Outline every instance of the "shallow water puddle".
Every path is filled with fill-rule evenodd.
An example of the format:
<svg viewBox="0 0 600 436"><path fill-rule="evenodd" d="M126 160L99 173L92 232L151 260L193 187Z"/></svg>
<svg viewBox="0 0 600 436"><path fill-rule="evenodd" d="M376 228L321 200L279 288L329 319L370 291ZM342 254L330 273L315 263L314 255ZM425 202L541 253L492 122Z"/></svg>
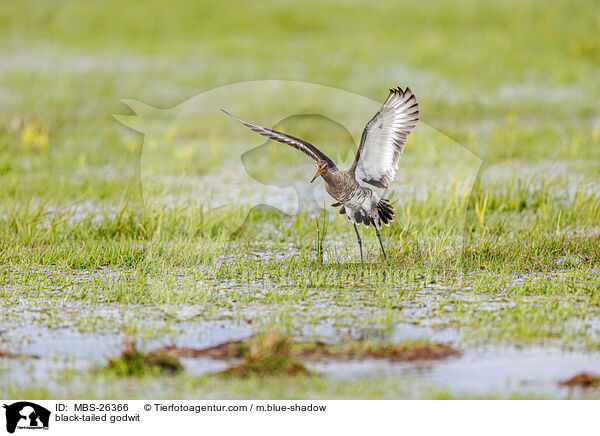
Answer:
<svg viewBox="0 0 600 436"><path fill-rule="evenodd" d="M352 379L360 377L397 377L406 378L407 382L422 386L427 386L446 389L452 393L481 394L513 393L564 396L569 391L557 383L580 372L597 372L600 367L600 353L591 353L564 351L559 349L537 347L525 349L518 349L510 347L491 347L485 349L463 350L464 356L443 361L433 361L414 363L392 363L384 361L361 361L326 363L311 363L309 367L330 377L338 379Z"/></svg>
<svg viewBox="0 0 600 436"><path fill-rule="evenodd" d="M397 343L408 340L425 339L431 341L452 342L464 355L445 360L413 362L392 362L388 360L356 360L306 361L307 368L334 380L348 380L360 378L402 378L410 389L421 390L431 388L447 390L451 393L480 395L508 393L557 396L561 397L570 395L570 390L557 384L562 380L582 372L597 372L600 368L600 352L582 352L540 347L520 348L504 346L470 348L456 344L458 333L455 329L437 329L401 323L392 329L355 328L346 333L350 338L375 339ZM47 383L63 370L85 371L105 363L108 357L117 355L122 350L124 337L120 334L75 333L67 329L47 331L40 330L37 335L33 335L20 348L19 352L38 355L40 359L0 359L0 373L14 385L25 385L40 382ZM247 338L255 332L246 325L234 322L189 323L189 332L141 341L141 347L147 350L170 344L186 347L203 348L231 340ZM228 361L205 358L181 358L185 371L196 376L227 369ZM332 327L326 326L317 330L319 339L329 342L339 342L342 335ZM316 337L310 334L306 339Z"/></svg>
<svg viewBox="0 0 600 436"><path fill-rule="evenodd" d="M444 310L457 302L495 310L513 304L510 300L431 286L401 295L397 308L377 305L373 294L346 290L342 295L326 290L309 290L299 302L274 303L267 298L240 302L240 296L250 293L257 298L267 290L229 282L227 288L219 290L218 297L205 304L191 307L197 315L184 319L175 317L153 305L93 304L69 300L37 298L18 298L2 314L4 322L0 335L0 351L36 355L39 359L0 359L0 376L14 385L23 386L40 383L60 385L63 371L81 373L105 364L109 358L120 354L127 339L135 339L141 350L147 351L167 345L195 348L204 348L232 340L243 339L275 326L289 332L297 341L314 340L337 344L347 340L371 340L390 344L417 340L450 344L464 354L444 360L406 363L383 360L350 360L306 361L306 367L334 381L369 378L406 380L407 389L419 392L429 389L445 389L451 393L484 395L505 393L562 396L570 395L568 388L558 386L559 382L582 372L597 373L600 369L600 352L564 351L558 348L497 346L475 347L464 339L469 330L445 327L448 315ZM181 358L186 373L198 376L227 369L229 362L204 358Z"/></svg>

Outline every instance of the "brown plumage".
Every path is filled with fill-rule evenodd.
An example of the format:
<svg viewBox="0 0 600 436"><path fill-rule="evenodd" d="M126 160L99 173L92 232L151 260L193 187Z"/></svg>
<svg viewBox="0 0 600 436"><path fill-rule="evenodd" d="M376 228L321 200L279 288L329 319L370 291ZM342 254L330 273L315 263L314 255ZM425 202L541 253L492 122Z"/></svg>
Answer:
<svg viewBox="0 0 600 436"><path fill-rule="evenodd" d="M361 142L353 163L347 170L340 171L332 160L316 147L308 142L285 133L247 122L223 110L228 115L242 123L253 131L268 138L293 147L312 158L316 162L317 172L311 182L320 176L324 179L326 192L337 201L331 206L340 207L339 213L347 215L348 220L353 222L357 237L362 261L362 243L356 224L362 224L368 227L372 224L377 234L384 257L386 257L379 230L393 221L394 213L393 206L385 199L379 197L367 184L381 188L387 188L390 182L394 179L398 163L409 135L414 129L418 120L419 110L416 98L409 88L403 90L399 87L390 90L390 94L380 109L367 124L362 134Z"/></svg>

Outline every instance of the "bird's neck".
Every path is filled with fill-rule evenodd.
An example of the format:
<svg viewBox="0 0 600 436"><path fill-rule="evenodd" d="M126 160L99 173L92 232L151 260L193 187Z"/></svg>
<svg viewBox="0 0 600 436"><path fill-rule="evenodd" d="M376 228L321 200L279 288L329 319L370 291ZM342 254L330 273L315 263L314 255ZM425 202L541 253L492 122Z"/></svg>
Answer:
<svg viewBox="0 0 600 436"><path fill-rule="evenodd" d="M341 175L340 171L333 169L330 168L328 169L322 173L322 177L327 184L336 184L336 183L339 179Z"/></svg>

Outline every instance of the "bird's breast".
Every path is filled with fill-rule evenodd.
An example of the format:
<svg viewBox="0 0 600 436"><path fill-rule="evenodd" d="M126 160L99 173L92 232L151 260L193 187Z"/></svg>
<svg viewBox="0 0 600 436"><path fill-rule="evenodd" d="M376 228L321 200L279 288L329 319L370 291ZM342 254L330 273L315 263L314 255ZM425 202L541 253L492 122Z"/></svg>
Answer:
<svg viewBox="0 0 600 436"><path fill-rule="evenodd" d="M341 203L348 208L355 210L362 209L370 209L370 203L373 192L369 189L360 185L356 180L353 175L345 172L338 172L328 177L324 177L325 181L325 188L328 194L337 201Z"/></svg>
<svg viewBox="0 0 600 436"><path fill-rule="evenodd" d="M372 194L372 191L357 184L349 189L339 189L334 186L330 186L326 185L326 190L330 196L348 208L355 210L368 208Z"/></svg>

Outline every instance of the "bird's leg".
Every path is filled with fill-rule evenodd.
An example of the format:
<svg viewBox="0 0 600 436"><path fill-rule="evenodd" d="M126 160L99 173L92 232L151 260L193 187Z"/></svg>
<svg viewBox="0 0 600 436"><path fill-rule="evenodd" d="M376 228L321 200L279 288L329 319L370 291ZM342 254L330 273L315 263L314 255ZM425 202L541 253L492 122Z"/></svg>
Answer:
<svg viewBox="0 0 600 436"><path fill-rule="evenodd" d="M380 246L385 260L387 260L387 257L384 248L381 238L379 230L375 225L375 230L378 238L379 240Z"/></svg>
<svg viewBox="0 0 600 436"><path fill-rule="evenodd" d="M361 257L361 265L363 262L363 257L362 246L362 242L356 223L352 223L354 224L354 228L356 233L357 239L359 246L360 253Z"/></svg>

